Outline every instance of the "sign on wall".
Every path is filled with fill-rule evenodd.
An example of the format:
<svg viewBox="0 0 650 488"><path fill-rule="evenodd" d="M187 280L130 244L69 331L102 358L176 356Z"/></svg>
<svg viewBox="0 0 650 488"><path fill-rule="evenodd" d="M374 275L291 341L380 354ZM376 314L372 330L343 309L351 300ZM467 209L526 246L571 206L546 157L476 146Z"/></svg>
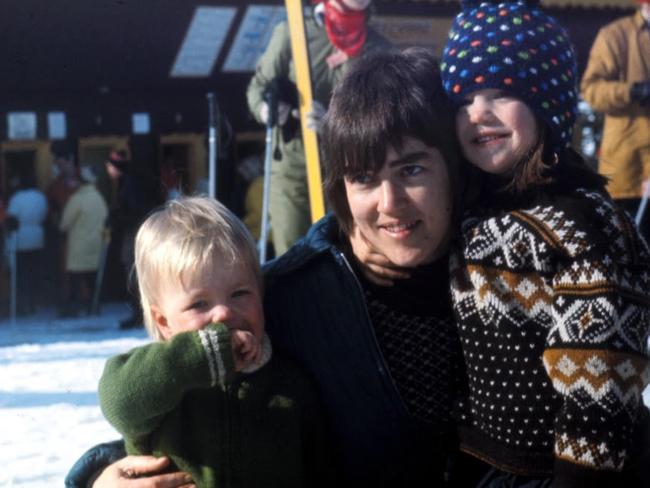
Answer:
<svg viewBox="0 0 650 488"><path fill-rule="evenodd" d="M47 117L48 133L49 139L56 140L65 139L67 134L66 118L64 112L48 112Z"/></svg>
<svg viewBox="0 0 650 488"><path fill-rule="evenodd" d="M175 77L205 77L209 76L218 57L236 12L236 7L203 7L197 7L183 42L177 54L170 76Z"/></svg>
<svg viewBox="0 0 650 488"><path fill-rule="evenodd" d="M7 115L7 126L8 130L7 137L11 140L23 140L36 139L37 131L37 121L35 112L9 112Z"/></svg>
<svg viewBox="0 0 650 488"><path fill-rule="evenodd" d="M286 19L286 8L278 6L249 5L241 23L234 41L222 68L222 72L246 72L254 70L256 62L267 46L274 28L281 21Z"/></svg>

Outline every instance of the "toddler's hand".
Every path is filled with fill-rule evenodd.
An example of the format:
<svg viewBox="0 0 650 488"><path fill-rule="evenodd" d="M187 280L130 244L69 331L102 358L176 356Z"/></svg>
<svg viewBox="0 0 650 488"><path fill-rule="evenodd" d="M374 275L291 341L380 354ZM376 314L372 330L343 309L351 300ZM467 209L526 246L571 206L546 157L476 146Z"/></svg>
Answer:
<svg viewBox="0 0 650 488"><path fill-rule="evenodd" d="M262 355L262 347L259 340L254 335L248 331L237 329L230 329L231 335L232 350L235 363L235 368L237 372L252 364L256 364L260 362Z"/></svg>

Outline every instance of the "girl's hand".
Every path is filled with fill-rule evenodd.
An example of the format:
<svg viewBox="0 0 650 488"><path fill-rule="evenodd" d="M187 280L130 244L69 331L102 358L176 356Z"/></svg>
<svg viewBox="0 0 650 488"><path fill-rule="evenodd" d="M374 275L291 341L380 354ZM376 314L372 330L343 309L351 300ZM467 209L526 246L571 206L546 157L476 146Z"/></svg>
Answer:
<svg viewBox="0 0 650 488"><path fill-rule="evenodd" d="M178 472L158 474L170 465L168 457L139 456L127 456L106 467L96 480L92 483L92 488L196 488L190 475L184 472Z"/></svg>
<svg viewBox="0 0 650 488"><path fill-rule="evenodd" d="M357 226L355 226L349 236L350 243L355 257L361 266L361 271L368 280L380 286L393 286L395 282L401 280L409 278L411 275L408 269L396 266L385 256L372 247L370 243L363 235Z"/></svg>
<svg viewBox="0 0 650 488"><path fill-rule="evenodd" d="M235 363L235 368L237 372L252 364L259 364L262 357L262 347L260 341L249 331L237 329L230 329L231 335L232 350Z"/></svg>

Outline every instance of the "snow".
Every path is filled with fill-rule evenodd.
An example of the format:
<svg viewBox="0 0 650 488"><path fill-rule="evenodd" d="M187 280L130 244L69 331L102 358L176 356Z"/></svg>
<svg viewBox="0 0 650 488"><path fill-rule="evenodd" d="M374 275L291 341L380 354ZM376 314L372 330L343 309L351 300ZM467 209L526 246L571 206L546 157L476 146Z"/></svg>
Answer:
<svg viewBox="0 0 650 488"><path fill-rule="evenodd" d="M94 445L119 438L115 430L104 420L99 408L96 391L105 358L148 342L146 335L142 329L122 331L118 328L119 321L129 314L125 304L109 304L102 307L102 315L77 319L55 320L53 312L46 311L28 319L19 319L13 324L7 321L0 321L0 450L0 488L18 487L35 488L62 486L66 473L83 452ZM650 406L650 388L643 393L646 404Z"/></svg>
<svg viewBox="0 0 650 488"><path fill-rule="evenodd" d="M143 329L122 331L118 328L119 321L129 314L128 308L122 304L110 304L102 306L102 315L75 319L58 320L54 318L54 313L45 311L28 319L19 319L13 324L6 320L0 322L0 457L3 467L0 471L0 487L40 488L62 486L66 473L84 451L96 444L119 438L119 434L105 421L98 406L97 385L106 358L147 342L147 337Z"/></svg>

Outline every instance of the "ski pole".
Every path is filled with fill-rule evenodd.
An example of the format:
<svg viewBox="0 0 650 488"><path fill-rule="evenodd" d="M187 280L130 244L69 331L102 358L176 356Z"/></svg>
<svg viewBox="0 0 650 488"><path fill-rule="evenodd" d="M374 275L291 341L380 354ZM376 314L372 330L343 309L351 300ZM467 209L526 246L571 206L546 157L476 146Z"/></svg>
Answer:
<svg viewBox="0 0 650 488"><path fill-rule="evenodd" d="M15 325L17 310L17 259L16 255L17 239L16 231L12 231L7 242L9 262L10 274L10 318L12 325Z"/></svg>
<svg viewBox="0 0 650 488"><path fill-rule="evenodd" d="M209 197L216 199L217 197L217 136L217 131L218 121L216 96L214 92L209 92L207 95L209 115L209 135L208 139L209 147Z"/></svg>
<svg viewBox="0 0 650 488"><path fill-rule="evenodd" d="M264 99L268 107L268 117L266 123L265 150L264 169L264 175L263 198L261 226L259 245L260 264L266 263L266 252L269 228L269 217L268 213L270 189L271 168L272 154L273 153L272 142L273 128L276 123L278 105L277 94L273 82L267 88L264 94Z"/></svg>
<svg viewBox="0 0 650 488"><path fill-rule="evenodd" d="M90 312L93 314L99 314L99 308L101 291L106 264L109 244L110 246L111 234L110 229L105 228L102 233L102 247L100 257L99 266L96 277Z"/></svg>
<svg viewBox="0 0 650 488"><path fill-rule="evenodd" d="M646 181L646 185L644 193L641 201L638 208L635 218L635 222L638 228L640 226L650 194L650 177Z"/></svg>

